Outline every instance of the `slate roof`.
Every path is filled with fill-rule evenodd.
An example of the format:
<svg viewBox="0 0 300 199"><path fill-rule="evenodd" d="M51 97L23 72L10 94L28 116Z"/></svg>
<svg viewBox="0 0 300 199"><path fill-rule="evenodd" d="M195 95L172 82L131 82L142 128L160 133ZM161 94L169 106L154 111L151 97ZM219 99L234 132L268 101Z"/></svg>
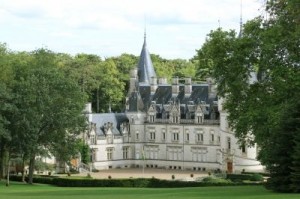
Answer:
<svg viewBox="0 0 300 199"><path fill-rule="evenodd" d="M129 102L129 110L127 111L132 112L136 112L141 111L145 109L144 107L145 107L140 94L138 91L133 91L135 92L130 93L129 99L128 104Z"/></svg>
<svg viewBox="0 0 300 199"><path fill-rule="evenodd" d="M99 113L97 114L92 114L92 120L91 122L96 124L96 134L99 136L103 136L105 135L104 128L104 124L109 122L113 124L113 126L112 133L115 135L121 135L120 128L121 123L126 122L128 122L128 119L125 113L103 113L99 114Z"/></svg>
<svg viewBox="0 0 300 199"><path fill-rule="evenodd" d="M172 85L164 83L165 84L158 84L156 89L154 93L151 93L151 77L156 77L156 76L150 55L147 49L146 36L145 36L143 45L138 66L138 81L136 84L136 91L132 92L129 96L129 109L126 110L129 112L135 112L140 111L147 112L152 102L154 102L156 109L156 113L159 118L169 114L168 112L171 111L171 106L170 102L175 102L176 104L180 104L180 113L182 114L182 118L184 118L184 114L188 114L193 115L196 109L197 104L204 103L208 105L203 111L207 118L213 112L217 112L217 108L213 102L218 100L216 94L209 92L209 84L195 84L189 85L192 93L185 93L185 84L179 84L179 89L178 93L172 93Z"/></svg>
<svg viewBox="0 0 300 199"><path fill-rule="evenodd" d="M151 80L151 77L156 77L156 75L152 62L149 51L148 52L146 40L146 36L145 34L144 41L144 42L140 56L139 62L138 65L138 72L139 82L143 82L149 84L150 84Z"/></svg>

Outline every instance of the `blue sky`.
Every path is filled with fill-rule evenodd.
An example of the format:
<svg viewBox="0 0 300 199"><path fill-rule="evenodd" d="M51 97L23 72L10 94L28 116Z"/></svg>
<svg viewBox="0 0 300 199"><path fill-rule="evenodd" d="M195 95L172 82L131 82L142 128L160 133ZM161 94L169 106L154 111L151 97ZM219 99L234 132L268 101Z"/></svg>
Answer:
<svg viewBox="0 0 300 199"><path fill-rule="evenodd" d="M148 48L150 52L169 59L178 58L188 59L194 56L205 40L207 34L220 26L225 30L234 29L239 30L241 0L0 0L0 43L7 43L10 49L18 51L31 51L43 47L47 48L55 52L62 52L74 55L78 53L91 53L103 57L117 56L123 53L139 55L143 41L145 25L146 24ZM249 20L263 13L262 0L242 0L243 9L243 22Z"/></svg>

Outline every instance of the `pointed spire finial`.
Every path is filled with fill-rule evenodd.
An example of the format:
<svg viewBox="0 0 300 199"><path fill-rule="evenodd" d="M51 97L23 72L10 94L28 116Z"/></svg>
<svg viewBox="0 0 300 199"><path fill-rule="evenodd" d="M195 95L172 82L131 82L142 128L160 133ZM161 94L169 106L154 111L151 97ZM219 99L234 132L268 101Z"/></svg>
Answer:
<svg viewBox="0 0 300 199"><path fill-rule="evenodd" d="M144 15L144 43L146 40L146 31L147 33L146 24L146 15Z"/></svg>

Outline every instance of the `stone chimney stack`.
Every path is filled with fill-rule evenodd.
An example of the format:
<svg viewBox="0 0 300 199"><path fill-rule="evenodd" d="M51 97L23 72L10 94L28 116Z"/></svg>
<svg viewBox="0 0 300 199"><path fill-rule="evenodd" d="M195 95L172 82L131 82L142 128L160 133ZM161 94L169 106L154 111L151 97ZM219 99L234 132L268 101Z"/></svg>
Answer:
<svg viewBox="0 0 300 199"><path fill-rule="evenodd" d="M130 75L130 82L129 89L128 93L130 94L132 92L136 90L136 85L138 76L137 78L137 68L135 68L131 70Z"/></svg>
<svg viewBox="0 0 300 199"><path fill-rule="evenodd" d="M174 77L173 79L172 86L172 95L178 95L179 93L179 78L178 77Z"/></svg>
<svg viewBox="0 0 300 199"><path fill-rule="evenodd" d="M190 97L190 96L192 92L192 85L191 78L185 78L185 90L184 88L185 93L185 97Z"/></svg>
<svg viewBox="0 0 300 199"><path fill-rule="evenodd" d="M159 84L167 84L167 78L163 77L159 78Z"/></svg>

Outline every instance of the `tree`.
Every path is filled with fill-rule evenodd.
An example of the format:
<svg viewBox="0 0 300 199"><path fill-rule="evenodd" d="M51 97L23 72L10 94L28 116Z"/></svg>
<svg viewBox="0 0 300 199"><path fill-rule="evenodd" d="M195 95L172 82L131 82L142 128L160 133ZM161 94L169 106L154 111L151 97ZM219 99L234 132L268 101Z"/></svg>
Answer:
<svg viewBox="0 0 300 199"><path fill-rule="evenodd" d="M257 143L261 149L258 158L266 167L270 171L271 177L268 182L268 187L274 190L283 192L290 191L299 192L299 188L295 188L296 184L299 180L298 170L299 160L297 155L299 154L297 138L299 137L298 125L295 121L299 113L291 114L291 107L297 108L296 103L299 99L300 87L300 72L299 68L300 58L299 54L300 38L300 28L299 24L300 4L290 0L273 0L267 2L266 6L267 18L258 17L248 22L244 25L243 34L239 37L233 31L227 32L219 29L210 33L208 38L200 50L198 50L198 62L203 65L198 72L202 72L202 68L208 68L209 73L215 78L218 88L219 95L225 99L224 107L229 113L228 120L230 125L241 142L245 142L250 145ZM257 81L255 76L252 74L257 74ZM249 136L250 133L255 136Z"/></svg>
<svg viewBox="0 0 300 199"><path fill-rule="evenodd" d="M93 99L98 99L94 103L99 111L100 112L110 112L114 110L121 110L123 105L119 102L122 102L124 95L124 83L119 79L120 75L120 74L115 64L112 60L108 59L99 66L98 70L99 74L98 79L98 87L94 92L94 93L96 97Z"/></svg>
<svg viewBox="0 0 300 199"><path fill-rule="evenodd" d="M34 52L32 61L27 63L25 67L16 66L15 71L15 82L13 86L13 90L15 94L14 103L16 110L10 117L10 127L12 134L13 143L10 145L20 146L23 150L27 152L30 160L29 167L29 183L32 183L33 172L36 157L42 151L50 148L61 140L65 140L68 135L75 134L82 131L85 125L85 119L82 113L86 99L84 93L80 91L78 84L71 79L65 76L56 66L56 62L54 54L47 50L42 49Z"/></svg>

